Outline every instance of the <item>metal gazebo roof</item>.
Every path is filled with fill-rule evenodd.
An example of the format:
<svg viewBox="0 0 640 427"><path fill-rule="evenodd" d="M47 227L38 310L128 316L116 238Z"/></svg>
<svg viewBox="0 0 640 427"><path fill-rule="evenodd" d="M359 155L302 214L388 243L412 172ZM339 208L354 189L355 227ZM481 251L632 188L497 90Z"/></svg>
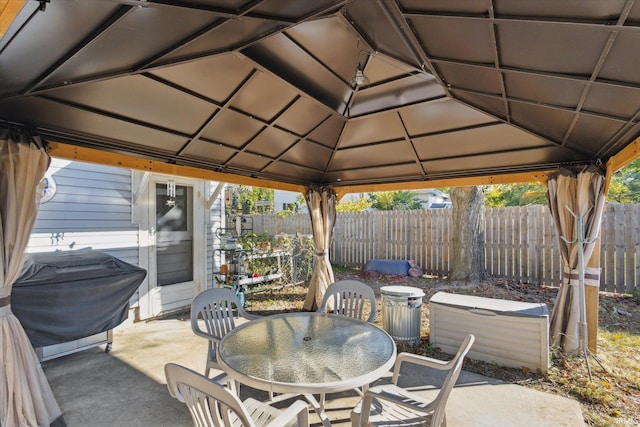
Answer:
<svg viewBox="0 0 640 427"><path fill-rule="evenodd" d="M61 151L73 147L98 149L170 165L190 167L259 182L273 182L285 189L325 183L336 188L374 187L381 184L429 183L466 177L482 178L521 173L547 172L565 164L604 162L634 143L640 132L640 2L617 0L486 0L482 1L354 0L112 0L26 0L19 11L14 1L0 0L0 30L5 29L0 45L0 122L32 126ZM359 86L350 84L358 63L370 83Z"/></svg>

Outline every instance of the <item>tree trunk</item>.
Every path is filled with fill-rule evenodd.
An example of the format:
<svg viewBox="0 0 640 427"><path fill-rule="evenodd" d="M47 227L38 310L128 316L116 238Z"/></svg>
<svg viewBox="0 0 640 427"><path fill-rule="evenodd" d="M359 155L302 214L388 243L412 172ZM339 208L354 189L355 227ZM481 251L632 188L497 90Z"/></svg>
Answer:
<svg viewBox="0 0 640 427"><path fill-rule="evenodd" d="M484 223L484 193L482 187L476 186L472 187L450 188L453 212L453 239L452 270L448 280L455 281L483 280L486 276L484 249L485 238Z"/></svg>

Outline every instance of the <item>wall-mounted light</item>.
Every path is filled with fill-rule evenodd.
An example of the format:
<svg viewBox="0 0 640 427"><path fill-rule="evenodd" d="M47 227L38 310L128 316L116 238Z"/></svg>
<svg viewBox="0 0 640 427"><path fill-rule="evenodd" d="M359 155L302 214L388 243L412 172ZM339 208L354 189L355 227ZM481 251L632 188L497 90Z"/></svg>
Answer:
<svg viewBox="0 0 640 427"><path fill-rule="evenodd" d="M55 181L51 173L47 172L41 182L42 190L41 196L40 203L46 203L52 199L56 192L57 186Z"/></svg>

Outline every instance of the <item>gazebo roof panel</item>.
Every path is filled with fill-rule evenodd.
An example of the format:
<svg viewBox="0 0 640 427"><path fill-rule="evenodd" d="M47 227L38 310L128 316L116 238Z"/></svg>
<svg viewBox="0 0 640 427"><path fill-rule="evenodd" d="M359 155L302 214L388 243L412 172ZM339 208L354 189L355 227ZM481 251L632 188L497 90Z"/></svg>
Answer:
<svg viewBox="0 0 640 427"><path fill-rule="evenodd" d="M295 144L292 148L282 155L282 161L298 164L308 164L315 169L320 170L324 169L329 161L333 152L331 149L322 145L308 141L302 141L299 143Z"/></svg>
<svg viewBox="0 0 640 427"><path fill-rule="evenodd" d="M101 112L105 115L111 115L115 117L125 117L131 121L144 123L145 125L171 129L184 134L190 134L195 132L213 111L217 109L215 105L179 90L140 75L129 76L100 81L87 87L77 85L50 91L45 96L72 104L75 108ZM167 109L155 109L154 105L166 105L170 104L175 108Z"/></svg>
<svg viewBox="0 0 640 427"><path fill-rule="evenodd" d="M383 166L387 164L409 164L416 162L416 157L410 142L402 140L377 144L373 146L364 146L345 149L337 151L331 163L331 170L342 170L354 168L375 168Z"/></svg>
<svg viewBox="0 0 640 427"><path fill-rule="evenodd" d="M181 63L171 67L153 69L149 74L165 80L170 84L176 85L191 92L212 100L218 103L222 103L231 97L251 75L256 70L251 62L240 56L228 53L211 56L197 60Z"/></svg>
<svg viewBox="0 0 640 427"><path fill-rule="evenodd" d="M529 170L539 164L545 164L552 165L557 158L561 158L565 162L570 162L578 158L574 153L561 147L539 147L530 149L521 150L518 152L508 151L489 153L483 153L476 156L455 157L457 168L451 168L452 163L449 158L432 160L423 162L423 167L431 178L449 177L458 176L472 176L472 171L479 166L491 165L494 169L494 174Z"/></svg>
<svg viewBox="0 0 640 427"><path fill-rule="evenodd" d="M632 119L637 112L640 111L640 89L631 87L617 86L613 87L609 85L601 84L592 84L584 103L585 110L612 116L616 116L625 119ZM609 102L612 98L616 102Z"/></svg>
<svg viewBox="0 0 640 427"><path fill-rule="evenodd" d="M414 139L414 145L419 158L424 161L431 159L445 159L455 157L463 157L473 155L481 156L487 153L506 152L517 146L519 150L553 146L550 142L504 124L492 124L453 133L442 133Z"/></svg>
<svg viewBox="0 0 640 427"><path fill-rule="evenodd" d="M250 151L263 156L275 157L285 153L288 149L296 144L299 138L292 134L273 127L264 128L264 129L260 134L253 138L251 142L245 147L246 151Z"/></svg>

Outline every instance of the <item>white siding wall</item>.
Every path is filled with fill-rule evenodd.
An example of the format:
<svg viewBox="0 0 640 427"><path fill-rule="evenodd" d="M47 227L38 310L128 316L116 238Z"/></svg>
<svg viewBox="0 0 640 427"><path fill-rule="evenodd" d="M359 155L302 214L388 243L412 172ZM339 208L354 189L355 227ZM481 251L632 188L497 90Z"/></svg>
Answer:
<svg viewBox="0 0 640 427"><path fill-rule="evenodd" d="M43 252L59 250L74 250L90 247L110 254L134 265L138 265L138 226L132 223L131 208L131 170L56 159L53 159L49 171L56 183L56 193L50 201L41 204L28 247L27 252Z"/></svg>
<svg viewBox="0 0 640 427"><path fill-rule="evenodd" d="M207 289L216 286L213 282L213 271L220 269L215 264L214 258L215 258L214 248L220 248L220 243L219 239L216 235L216 229L224 227L225 221L224 191L223 189L211 207L209 214L209 223L207 227L207 237L206 241L207 253ZM215 191L218 184L217 182L211 182L209 186L209 197L214 194Z"/></svg>

